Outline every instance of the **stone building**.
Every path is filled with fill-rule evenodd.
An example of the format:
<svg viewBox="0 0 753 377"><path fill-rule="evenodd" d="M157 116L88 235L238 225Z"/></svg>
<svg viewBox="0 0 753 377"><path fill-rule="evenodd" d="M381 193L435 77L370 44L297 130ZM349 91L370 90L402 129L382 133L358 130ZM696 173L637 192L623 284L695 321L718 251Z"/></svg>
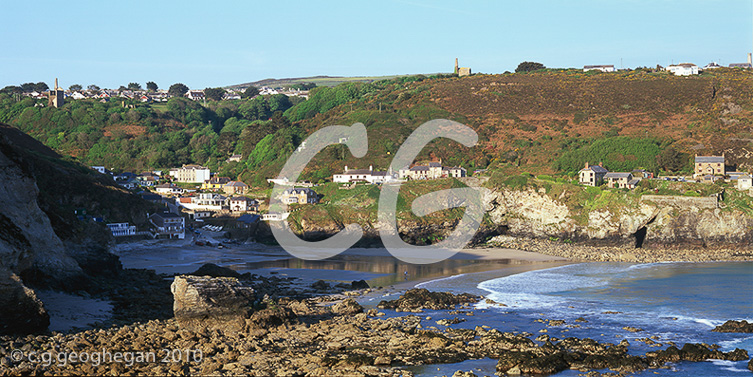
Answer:
<svg viewBox="0 0 753 377"><path fill-rule="evenodd" d="M50 90L48 94L48 106L57 108L63 106L64 102L64 90L58 86L58 80L56 77L55 81L55 85L54 89Z"/></svg>
<svg viewBox="0 0 753 377"><path fill-rule="evenodd" d="M190 183L203 183L210 179L210 171L208 168L197 165L183 165L182 168L171 169L169 173L175 180L179 182Z"/></svg>
<svg viewBox="0 0 753 377"><path fill-rule="evenodd" d="M579 171L579 183L584 185L591 186L599 186L603 183L605 175L609 172L600 164L598 165L590 165L587 161L584 168Z"/></svg>
<svg viewBox="0 0 753 377"><path fill-rule="evenodd" d="M725 168L725 157L723 153L722 156L700 156L696 155L694 163L694 177L701 177L705 175L724 175L726 171Z"/></svg>

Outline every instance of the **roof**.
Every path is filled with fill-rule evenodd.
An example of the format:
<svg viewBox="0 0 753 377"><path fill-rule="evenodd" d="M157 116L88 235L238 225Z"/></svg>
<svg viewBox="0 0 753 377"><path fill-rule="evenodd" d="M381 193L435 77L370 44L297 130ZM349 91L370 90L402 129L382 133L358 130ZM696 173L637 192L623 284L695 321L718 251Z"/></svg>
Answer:
<svg viewBox="0 0 753 377"><path fill-rule="evenodd" d="M314 195L316 194L312 189L308 188L288 188L282 193L285 194L294 194L305 193L309 195Z"/></svg>
<svg viewBox="0 0 753 377"><path fill-rule="evenodd" d="M442 166L441 163L435 162L429 162L428 167L440 167Z"/></svg>
<svg viewBox="0 0 753 377"><path fill-rule="evenodd" d="M415 166L409 169L411 171L428 171L429 169L429 167L427 166Z"/></svg>
<svg viewBox="0 0 753 377"><path fill-rule="evenodd" d="M260 216L258 215L245 214L237 218L237 222L242 222L248 224L254 223L260 220Z"/></svg>
<svg viewBox="0 0 753 377"><path fill-rule="evenodd" d="M580 171L589 170L590 170L596 173L607 173L608 171L604 168L598 165L591 165L587 168L580 169L582 170Z"/></svg>
<svg viewBox="0 0 753 377"><path fill-rule="evenodd" d="M638 179L633 179L628 182L628 185L636 185L641 181Z"/></svg>
<svg viewBox="0 0 753 377"><path fill-rule="evenodd" d="M210 183L224 184L229 182L232 180L228 177L213 177L209 179L209 183Z"/></svg>
<svg viewBox="0 0 753 377"><path fill-rule="evenodd" d="M233 201L242 201L251 202L255 202L255 200L244 196L239 196L237 197L231 197L230 200Z"/></svg>
<svg viewBox="0 0 753 377"><path fill-rule="evenodd" d="M584 69L593 68L610 68L608 67L614 68L614 65L584 65Z"/></svg>
<svg viewBox="0 0 753 377"><path fill-rule="evenodd" d="M373 171L368 169L349 169L351 170L347 170L342 174L345 175L370 175L374 172Z"/></svg>
<svg viewBox="0 0 753 377"><path fill-rule="evenodd" d="M240 181L232 181L225 184L225 187L248 187L246 184Z"/></svg>
<svg viewBox="0 0 753 377"><path fill-rule="evenodd" d="M632 176L631 173L615 172L609 172L603 177L606 179L612 178L617 179L625 178L629 178Z"/></svg>
<svg viewBox="0 0 753 377"><path fill-rule="evenodd" d="M165 213L156 213L150 216L157 216L163 218L179 218L180 216L176 214L167 212L163 212Z"/></svg>
<svg viewBox="0 0 753 377"><path fill-rule="evenodd" d="M695 163L724 163L724 156L696 156L695 159Z"/></svg>

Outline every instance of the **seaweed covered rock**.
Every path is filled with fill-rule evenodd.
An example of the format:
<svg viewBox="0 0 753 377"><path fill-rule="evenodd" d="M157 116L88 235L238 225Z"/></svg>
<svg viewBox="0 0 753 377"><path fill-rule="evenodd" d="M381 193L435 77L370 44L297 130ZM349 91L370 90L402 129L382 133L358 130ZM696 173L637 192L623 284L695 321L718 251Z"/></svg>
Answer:
<svg viewBox="0 0 753 377"><path fill-rule="evenodd" d="M440 310L451 309L458 305L478 302L481 297L466 293L456 295L448 292L432 292L426 289L416 289L407 290L398 300L382 301L378 304L378 308L385 309L394 309L404 311L413 311L425 309Z"/></svg>
<svg viewBox="0 0 753 377"><path fill-rule="evenodd" d="M753 323L749 323L745 320L737 321L732 320L728 320L723 324L714 328L712 332L738 333L753 333Z"/></svg>

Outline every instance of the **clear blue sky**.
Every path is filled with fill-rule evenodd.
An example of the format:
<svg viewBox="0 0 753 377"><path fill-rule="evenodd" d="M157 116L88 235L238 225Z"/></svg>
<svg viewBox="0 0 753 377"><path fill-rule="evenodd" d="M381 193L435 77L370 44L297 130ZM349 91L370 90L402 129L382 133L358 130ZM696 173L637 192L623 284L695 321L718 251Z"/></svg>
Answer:
<svg viewBox="0 0 753 377"><path fill-rule="evenodd" d="M113 89L131 82L155 81L162 89L180 81L192 88L230 85L263 79L320 75L357 76L450 72L457 56L461 66L471 67L474 72L493 73L513 71L520 61L538 61L549 67L579 67L590 64L611 64L628 68L686 62L704 65L714 60L724 65L744 61L753 48L753 0L582 0L448 1L409 0L361 1L128 1L4 1L0 13L0 87L44 80L50 87L58 76L61 86L95 84Z"/></svg>

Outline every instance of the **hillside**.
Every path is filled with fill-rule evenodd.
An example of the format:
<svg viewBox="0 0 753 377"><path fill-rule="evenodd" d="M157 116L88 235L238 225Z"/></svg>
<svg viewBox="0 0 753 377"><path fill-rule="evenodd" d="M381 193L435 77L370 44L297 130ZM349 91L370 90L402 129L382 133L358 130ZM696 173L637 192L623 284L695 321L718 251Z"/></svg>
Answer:
<svg viewBox="0 0 753 377"><path fill-rule="evenodd" d="M404 77L409 75L372 76L358 76L354 77L334 76L317 76L294 78L288 78L276 79L272 78L246 83L231 85L226 88L231 89L244 89L250 86L261 87L286 87L297 84L313 83L319 86L325 86L330 87L349 82L363 82L368 83L383 80L390 80L399 77Z"/></svg>
<svg viewBox="0 0 753 377"><path fill-rule="evenodd" d="M293 102L283 95L258 97L246 100L200 103L175 97L166 104L147 104L130 101L101 103L89 100L67 102L61 109L36 107L43 102L26 99L19 102L0 93L0 120L14 125L64 155L72 155L85 164L140 172L147 169L163 169L189 163L205 164L222 175L240 179L258 188L267 188L266 179L276 175L292 151L312 132L327 125L365 123L371 140L367 158L355 159L341 146L328 147L311 162L303 178L324 182L345 166L366 167L366 162L384 170L403 141L420 123L437 118L449 118L468 125L479 133L479 144L472 149L460 148L446 141L436 141L418 157L423 160L442 160L448 165L462 165L470 171L484 169L515 175L523 172L572 176L586 162L603 162L609 170L620 171L643 168L656 172L688 172L693 154L725 154L730 165L741 170L753 168L753 93L753 72L721 68L693 77L676 77L664 72L653 72L645 69L612 73L584 72L577 70L545 70L529 73L459 77L449 75L400 77L368 83L354 82L313 89L305 102ZM243 155L242 162L223 162L233 153Z"/></svg>

